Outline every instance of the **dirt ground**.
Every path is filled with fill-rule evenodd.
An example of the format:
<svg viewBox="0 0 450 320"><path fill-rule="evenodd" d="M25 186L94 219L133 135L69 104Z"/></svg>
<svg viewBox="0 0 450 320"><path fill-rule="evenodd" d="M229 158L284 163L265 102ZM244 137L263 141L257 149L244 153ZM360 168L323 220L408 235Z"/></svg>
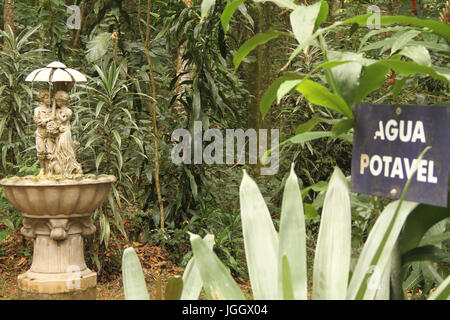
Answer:
<svg viewBox="0 0 450 320"><path fill-rule="evenodd" d="M0 300L14 300L18 298L17 276L29 269L31 265L32 250L33 242L22 236L19 229L17 229L0 243ZM151 299L162 299L164 288L169 277L183 274L183 269L178 267L169 257L169 255L163 248L147 243L146 244L134 242L132 245L140 259L142 267ZM97 292L97 300L123 300L124 296L121 272L120 266L109 272L103 270L98 277ZM108 258L114 259L120 262L120 253L122 249L131 245L117 242L106 251L103 258L106 263ZM250 298L250 286L248 282L242 279L237 279L237 283L241 286L245 295ZM0 224L0 230L5 230L5 226ZM205 299L203 292L199 299Z"/></svg>

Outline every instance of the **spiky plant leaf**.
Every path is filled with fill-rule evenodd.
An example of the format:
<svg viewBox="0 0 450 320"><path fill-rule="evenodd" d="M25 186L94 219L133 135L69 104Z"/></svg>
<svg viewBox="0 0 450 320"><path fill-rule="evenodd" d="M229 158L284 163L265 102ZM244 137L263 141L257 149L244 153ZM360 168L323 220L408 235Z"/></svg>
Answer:
<svg viewBox="0 0 450 320"><path fill-rule="evenodd" d="M258 300L271 299L282 299L281 290L278 280L278 261L279 257L278 252L278 235L274 227L270 214L263 198L255 182L245 172L240 187L240 200L241 216L246 257L250 280L252 287L254 298Z"/></svg>
<svg viewBox="0 0 450 320"><path fill-rule="evenodd" d="M290 272L290 278L292 282L290 285L294 299L307 300L307 276L306 253L306 239L305 220L302 199L297 177L294 170L294 164L292 164L290 174L286 182L284 190L282 206L281 211L279 239L279 266L282 266L283 257L286 258ZM283 280L283 274L284 268L280 268L280 276ZM283 292L285 292L284 283L283 281Z"/></svg>
<svg viewBox="0 0 450 320"><path fill-rule="evenodd" d="M313 275L313 299L323 300L327 299L340 300L345 299L346 295L351 257L351 209L349 191L345 177L339 168L336 168L331 178L325 198L322 214L314 262Z"/></svg>

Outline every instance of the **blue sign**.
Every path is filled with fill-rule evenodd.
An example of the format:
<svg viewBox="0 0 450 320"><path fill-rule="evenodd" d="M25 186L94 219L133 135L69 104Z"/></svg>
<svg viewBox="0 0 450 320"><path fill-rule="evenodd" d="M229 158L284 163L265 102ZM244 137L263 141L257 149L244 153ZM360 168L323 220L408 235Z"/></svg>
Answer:
<svg viewBox="0 0 450 320"><path fill-rule="evenodd" d="M358 104L355 110L355 125L352 161L351 190L356 193L369 194L392 199L399 199L403 189L414 168L418 168L413 177L405 199L411 201L443 207L447 207L449 167L450 163L450 107L444 106L390 105ZM420 162L417 157L429 146L431 147Z"/></svg>

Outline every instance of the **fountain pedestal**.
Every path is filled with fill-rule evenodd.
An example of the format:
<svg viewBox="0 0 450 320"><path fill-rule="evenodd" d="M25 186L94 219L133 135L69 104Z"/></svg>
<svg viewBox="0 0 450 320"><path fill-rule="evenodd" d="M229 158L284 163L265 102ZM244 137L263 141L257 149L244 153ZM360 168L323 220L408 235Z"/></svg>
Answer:
<svg viewBox="0 0 450 320"><path fill-rule="evenodd" d="M96 299L96 284L97 274L86 267L84 256L84 245L83 236L89 236L96 230L89 216L80 218L64 219L41 219L25 218L22 233L26 236L35 239L34 243L33 262L30 270L18 276L19 294L19 299L43 299L46 295L50 299Z"/></svg>

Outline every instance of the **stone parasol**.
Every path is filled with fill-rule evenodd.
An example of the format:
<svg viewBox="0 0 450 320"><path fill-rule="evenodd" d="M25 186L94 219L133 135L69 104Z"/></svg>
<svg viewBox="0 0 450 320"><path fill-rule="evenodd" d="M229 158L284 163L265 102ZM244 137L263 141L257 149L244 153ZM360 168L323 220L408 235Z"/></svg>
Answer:
<svg viewBox="0 0 450 320"><path fill-rule="evenodd" d="M80 83L87 82L87 78L80 72L74 69L68 67L62 63L58 61L54 61L45 67L34 70L26 77L25 82L45 82L53 84L53 91L56 92L60 90L68 92L72 89L75 83L80 82ZM53 102L53 113L56 105Z"/></svg>

